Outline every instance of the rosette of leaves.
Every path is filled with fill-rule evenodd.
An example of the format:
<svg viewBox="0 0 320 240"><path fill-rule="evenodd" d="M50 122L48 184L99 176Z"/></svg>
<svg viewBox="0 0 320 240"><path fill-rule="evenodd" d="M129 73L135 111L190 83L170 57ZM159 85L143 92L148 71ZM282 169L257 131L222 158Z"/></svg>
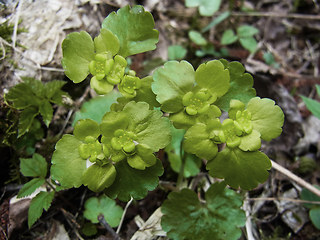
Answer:
<svg viewBox="0 0 320 240"><path fill-rule="evenodd" d="M209 118L219 117L221 113L220 109L216 106L214 104L216 100L226 94L229 88L229 81L230 79L228 70L224 68L224 66L218 59L201 64L195 72L192 65L186 61L176 62L178 61L170 61L164 64L164 67L157 69L153 75L154 82L152 84L152 89L156 96L157 101L161 104L161 109L170 114L170 118L173 122L174 126L179 129L187 129L198 121Z"/></svg>
<svg viewBox="0 0 320 240"><path fill-rule="evenodd" d="M90 83L91 87L99 94L105 94L111 91L116 84L121 84L120 91L125 97L134 97L136 89L140 87L140 79L130 72L130 74L125 74L125 68L127 65L126 57L135 54L155 49L155 45L158 41L158 32L154 29L154 21L152 15L144 10L142 6L136 6L132 8L128 6L120 9L117 13L113 12L104 20L99 35L92 40L91 36L85 31L77 32L67 35L62 44L63 55L62 64L66 74L74 83L78 83L82 81L90 74L92 75Z"/></svg>
<svg viewBox="0 0 320 240"><path fill-rule="evenodd" d="M173 192L169 194L168 198L163 204L161 208L163 215L161 219L161 225L164 231L166 231L169 238L176 240L193 239L208 240L215 239L219 240L230 239L238 239L241 235L240 227L244 226L245 222L245 215L244 211L240 209L242 202L241 197L233 191L229 189L225 189L225 183L215 183L209 188L205 194L205 201L200 201L196 193L189 189L184 189L179 192Z"/></svg>
<svg viewBox="0 0 320 240"><path fill-rule="evenodd" d="M270 99L255 97L250 100L247 105L237 100L232 100L230 104L229 115L230 118L225 120L218 129L207 126L200 126L197 124L193 127L189 129L186 135L186 147L192 152L197 152L198 155L208 153L203 146L208 140L212 144L219 141L225 140L227 147L223 150L215 155L213 159L208 162L207 168L213 177L224 178L229 185L235 188L251 189L257 186L257 184L265 181L268 176L268 170L272 167L269 158L263 153L257 150L261 147L261 139L269 141L277 137L281 134L284 117L282 110ZM199 147L191 145L197 139ZM194 139L192 137L192 135L198 136Z"/></svg>
<svg viewBox="0 0 320 240"><path fill-rule="evenodd" d="M20 137L26 133L30 131L31 127L35 121L36 116L40 115L42 119L46 126L50 126L49 125L52 119L53 113L53 109L51 104L63 105L62 98L63 95L68 96L68 94L60 89L67 83L63 81L54 80L46 83L42 83L41 81L31 78L24 77L23 82L18 84L11 88L5 96L6 100L12 103L12 107L22 111L19 117L18 132L18 137Z"/></svg>
<svg viewBox="0 0 320 240"><path fill-rule="evenodd" d="M149 104L141 102L137 103L133 101L125 105L122 111L118 112L108 112L103 118L101 124L89 119L79 120L76 124L74 130L73 135L64 135L62 139L57 143L52 159L51 173L53 178L58 181L64 187L78 187L83 184L93 191L101 191L107 188L111 188L110 195L116 198L119 193L126 202L131 196L135 198L143 198L148 190L152 190L157 186L158 178L162 173L162 166L156 158L153 153L166 146L170 141L170 123L168 119L162 117L162 113L158 110L149 110Z"/></svg>

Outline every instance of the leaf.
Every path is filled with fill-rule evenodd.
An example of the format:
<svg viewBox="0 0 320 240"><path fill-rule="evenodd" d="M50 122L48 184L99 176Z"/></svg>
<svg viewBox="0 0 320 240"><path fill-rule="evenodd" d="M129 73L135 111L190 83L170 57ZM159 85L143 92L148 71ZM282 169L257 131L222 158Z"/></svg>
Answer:
<svg viewBox="0 0 320 240"><path fill-rule="evenodd" d="M30 195L38 188L45 183L45 179L43 178L35 178L30 181L24 184L22 188L20 190L17 196L17 198L20 198L25 197Z"/></svg>
<svg viewBox="0 0 320 240"><path fill-rule="evenodd" d="M254 130L249 134L241 137L241 143L239 146L240 149L244 151L257 151L261 146L261 141L260 137L261 135L258 131Z"/></svg>
<svg viewBox="0 0 320 240"><path fill-rule="evenodd" d="M39 154L35 153L36 154L33 154L32 158L24 159L26 158L20 158L20 170L23 175L27 177L40 177L45 178L47 174L47 163L45 159Z"/></svg>
<svg viewBox="0 0 320 240"><path fill-rule="evenodd" d="M39 219L43 212L43 208L46 212L50 207L54 197L54 191L50 192L45 192L41 191L41 192L37 194L37 196L32 199L30 205L28 212L28 224L29 230L33 224Z"/></svg>
<svg viewBox="0 0 320 240"><path fill-rule="evenodd" d="M52 179L56 180L64 187L68 188L75 187L79 187L83 184L81 179L82 175L86 169L86 161L82 159L79 154L78 149L82 142L72 135L66 134L57 142L51 161L52 163L51 169L51 173Z"/></svg>
<svg viewBox="0 0 320 240"><path fill-rule="evenodd" d="M80 33L76 32L68 34L66 38L62 41L62 48L63 54L62 65L65 70L65 73L69 79L71 79L74 83L78 83L84 80L88 76L89 72L89 65L90 61L94 59L94 44L92 39L90 35L85 31L81 31Z"/></svg>
<svg viewBox="0 0 320 240"><path fill-rule="evenodd" d="M199 7L199 9L200 15L205 16L211 16L216 12L219 10L221 4L221 0L213 0L215 1L209 0L186 0L186 3L185 3L187 7Z"/></svg>
<svg viewBox="0 0 320 240"><path fill-rule="evenodd" d="M97 192L99 192L110 186L113 183L116 176L116 171L114 166L110 163L102 166L97 165L99 164L94 164L89 167L84 173L82 177L82 181L84 185L89 187L88 188L92 191Z"/></svg>
<svg viewBox="0 0 320 240"><path fill-rule="evenodd" d="M224 179L227 184L236 189L240 186L243 190L250 190L256 187L260 183L265 182L269 175L268 171L271 167L271 163L268 157L263 153L258 151L252 152L245 152L237 148L231 149L227 147L222 151L218 153L216 157L212 160L208 162L207 167L211 176L219 178Z"/></svg>
<svg viewBox="0 0 320 240"><path fill-rule="evenodd" d="M118 197L120 201L129 201L131 197L137 200L143 199L147 195L148 191L154 190L158 185L159 178L163 173L163 168L160 160L157 160L156 164L144 170L138 170L133 168L128 165L127 161L121 161L115 164L115 166L117 173L116 178L114 182L110 187L105 190L105 193L112 198Z"/></svg>
<svg viewBox="0 0 320 240"><path fill-rule="evenodd" d="M253 36L259 33L259 29L256 28L252 26L248 25L242 25L237 28L237 34L239 38L248 38Z"/></svg>
<svg viewBox="0 0 320 240"><path fill-rule="evenodd" d="M121 96L121 95L118 91L114 90L109 93L103 96L98 96L87 101L82 105L80 111L76 112L75 115L72 125L74 126L78 120L83 119L89 119L93 120L98 123L101 123L102 119L106 112L110 111L110 106L114 103L115 103L117 98Z"/></svg>
<svg viewBox="0 0 320 240"><path fill-rule="evenodd" d="M149 107L147 103L141 102L136 103L131 101L124 107L123 112L127 114L127 116L130 121L128 129L136 134L138 143L148 146L154 153L165 147L169 144L171 140L171 136L170 129L171 124L168 118L162 117L162 112L158 110L149 110Z"/></svg>
<svg viewBox="0 0 320 240"><path fill-rule="evenodd" d="M10 88L9 92L5 95L5 99L8 101L13 102L13 106L17 109L24 109L34 104L34 98L36 97L31 88L28 84L24 83L20 83Z"/></svg>
<svg viewBox="0 0 320 240"><path fill-rule="evenodd" d="M53 109L50 103L48 102L50 101L43 100L43 101L39 108L39 111L41 115L46 126L48 127L52 119L53 115Z"/></svg>
<svg viewBox="0 0 320 240"><path fill-rule="evenodd" d="M101 53L110 52L112 56L116 55L118 52L120 48L120 44L118 39L117 36L107 29L102 28L101 30L100 28L100 33L94 40L94 44L96 52L97 53Z"/></svg>
<svg viewBox="0 0 320 240"><path fill-rule="evenodd" d="M261 133L261 138L264 140L269 141L277 137L281 134L284 120L284 115L280 107L276 105L274 101L270 99L266 98L262 98L256 97L250 100L247 106L247 110L251 113L251 121L254 129Z"/></svg>
<svg viewBox="0 0 320 240"><path fill-rule="evenodd" d="M233 43L237 41L238 40L238 36L236 35L235 34L233 30L229 29L227 29L223 34L221 40L221 44L226 45L232 44Z"/></svg>
<svg viewBox="0 0 320 240"><path fill-rule="evenodd" d="M188 35L191 40L191 41L200 46L203 46L207 44L207 42L205 38L204 38L200 32L192 30L191 29L188 33Z"/></svg>
<svg viewBox="0 0 320 240"><path fill-rule="evenodd" d="M250 53L252 53L256 52L257 48L258 45L256 40L252 37L247 37L245 38L239 38L239 40L242 46L246 49L250 51Z"/></svg>
<svg viewBox="0 0 320 240"><path fill-rule="evenodd" d="M183 139L185 131L185 130L181 129L177 129L172 126L171 128L172 138L171 143L165 148L165 152L167 153L171 168L177 173L181 172L180 171L182 161L182 157L180 154L181 146ZM186 154L184 170L184 177L187 178L191 176L195 176L200 172L201 160L195 156L185 153L182 154Z"/></svg>
<svg viewBox="0 0 320 240"><path fill-rule="evenodd" d="M186 55L187 53L187 49L180 45L172 45L168 47L168 59L171 60L179 60L183 59Z"/></svg>
<svg viewBox="0 0 320 240"><path fill-rule="evenodd" d="M242 202L241 197L231 190L224 188L224 183L214 183L208 190L205 195L206 203L200 203L196 193L189 189L184 189L179 192L171 192L163 204L161 208L163 215L161 219L161 225L164 231L166 231L169 238L174 240L193 239L205 240L212 239L226 239L230 240L237 239L241 236L241 232L240 227L244 226L246 218L244 211L240 209Z"/></svg>
<svg viewBox="0 0 320 240"><path fill-rule="evenodd" d="M224 95L228 90L230 85L229 84L230 79L228 70L224 68L224 65L218 60L214 60L206 63L201 64L197 69L195 75L195 80L196 82L200 87L208 89L211 94L217 96L215 97L220 97Z"/></svg>
<svg viewBox="0 0 320 240"><path fill-rule="evenodd" d="M61 89L66 83L66 81L53 80L53 81L48 82L44 85L45 97L49 100L50 100L51 102L52 98L57 99L57 98L61 98L61 96L63 92ZM59 96L56 96L57 95Z"/></svg>
<svg viewBox="0 0 320 240"><path fill-rule="evenodd" d="M124 57L148 51L154 50L158 41L158 31L154 29L154 21L152 15L148 12L146 12L142 6L137 5L131 8L128 4L127 6L122 8L117 11L117 13L113 12L106 17L102 23L102 27L109 30L118 37L120 44L120 49L118 54Z"/></svg>
<svg viewBox="0 0 320 240"><path fill-rule="evenodd" d="M93 120L89 119L82 119L76 122L73 133L76 138L83 141L89 136L93 137L95 140L100 135L100 131L99 124Z"/></svg>
<svg viewBox="0 0 320 240"><path fill-rule="evenodd" d="M101 213L104 217L107 223L112 227L117 227L119 224L123 213L123 209L119 206L115 204L117 203L113 200L104 195L103 195L98 198L96 197L92 197L86 200L85 204L84 205L85 209L83 213L84 217L89 220L93 223L99 223L98 218L98 217Z"/></svg>
<svg viewBox="0 0 320 240"><path fill-rule="evenodd" d="M158 102L162 105L161 109L166 112L171 113L177 112L183 109L182 99L183 95L192 90L193 86L195 82L195 73L193 68L191 64L186 61L176 62L178 61L167 61L163 67L159 68L154 72L153 77L154 81L152 84L152 91L156 94Z"/></svg>
<svg viewBox="0 0 320 240"><path fill-rule="evenodd" d="M222 22L230 16L230 11L224 11L226 12L222 12L221 14L214 18L213 19L207 26L203 28L201 32L203 33L209 31L209 30Z"/></svg>
<svg viewBox="0 0 320 240"><path fill-rule="evenodd" d="M203 158L207 160L211 160L212 159L217 155L218 151L218 146L211 140L209 136L210 134L207 130L206 125L202 123L198 123L189 128L185 135L185 137L184 148L186 152L189 152L194 154L201 158Z"/></svg>
<svg viewBox="0 0 320 240"><path fill-rule="evenodd" d="M28 107L22 111L19 118L18 131L18 138L25 134L26 132L30 132L29 131L34 119L38 114L38 109L35 107Z"/></svg>
<svg viewBox="0 0 320 240"><path fill-rule="evenodd" d="M316 195L307 189L305 188L303 188L300 194L300 198L303 200L309 201L313 201L317 202L316 201L320 202L320 197ZM310 208L316 208L320 206L317 204L311 204L307 203L309 204L304 204L305 207ZM316 185L313 186L320 190L320 186Z"/></svg>
<svg viewBox="0 0 320 240"><path fill-rule="evenodd" d="M300 96L302 99L304 103L308 109L309 110L311 111L313 115L320 119L320 103L317 101L310 98L308 98L304 96Z"/></svg>
<svg viewBox="0 0 320 240"><path fill-rule="evenodd" d="M227 93L214 103L221 109L227 112L230 106L230 102L232 99L236 99L246 104L248 103L250 99L256 96L255 88L254 90L253 85L253 79L251 75L247 73L244 73L245 69L241 63L235 61L230 63L227 61L222 59L221 61L225 66L225 68L229 70L230 78L230 87Z"/></svg>
<svg viewBox="0 0 320 240"><path fill-rule="evenodd" d="M309 215L310 218L314 226L319 230L320 230L320 207L316 208L314 208L310 210Z"/></svg>

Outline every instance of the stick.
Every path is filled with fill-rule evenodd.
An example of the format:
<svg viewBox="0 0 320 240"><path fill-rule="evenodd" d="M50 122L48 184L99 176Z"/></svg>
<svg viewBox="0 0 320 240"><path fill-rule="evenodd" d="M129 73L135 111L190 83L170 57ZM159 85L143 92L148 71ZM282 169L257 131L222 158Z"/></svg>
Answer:
<svg viewBox="0 0 320 240"><path fill-rule="evenodd" d="M98 219L101 225L103 225L109 233L111 233L112 236L114 240L120 240L120 238L116 232L114 230L106 221L103 215L104 214L100 214L98 217Z"/></svg>
<svg viewBox="0 0 320 240"><path fill-rule="evenodd" d="M274 169L280 172L285 175L289 178L297 183L301 186L307 189L316 195L320 197L320 190L316 188L312 185L296 175L291 172L277 163L272 160L271 159L272 166Z"/></svg>
<svg viewBox="0 0 320 240"><path fill-rule="evenodd" d="M133 200L132 196L130 200L126 205L123 213L118 227L116 233L119 234L121 229L121 227L123 223L125 215L127 210L131 204Z"/></svg>

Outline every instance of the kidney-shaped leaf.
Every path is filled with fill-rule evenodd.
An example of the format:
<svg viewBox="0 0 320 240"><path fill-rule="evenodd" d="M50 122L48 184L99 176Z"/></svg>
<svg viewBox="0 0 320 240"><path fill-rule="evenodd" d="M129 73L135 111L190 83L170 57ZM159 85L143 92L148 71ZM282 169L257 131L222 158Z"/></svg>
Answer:
<svg viewBox="0 0 320 240"><path fill-rule="evenodd" d="M131 9L129 5L120 9L116 12L111 13L107 18L105 18L101 27L109 30L118 37L120 44L120 49L118 54L124 57L156 49L156 44L158 41L158 31L154 29L154 21L152 15L148 12L145 11L143 7L138 5L133 7Z"/></svg>

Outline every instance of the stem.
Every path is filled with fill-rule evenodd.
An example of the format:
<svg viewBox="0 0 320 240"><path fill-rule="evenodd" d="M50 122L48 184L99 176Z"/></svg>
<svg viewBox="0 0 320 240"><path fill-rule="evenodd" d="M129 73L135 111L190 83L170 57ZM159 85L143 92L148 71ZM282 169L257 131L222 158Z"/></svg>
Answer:
<svg viewBox="0 0 320 240"><path fill-rule="evenodd" d="M52 190L56 192L56 190L54 186L46 179L45 180L45 181Z"/></svg>
<svg viewBox="0 0 320 240"><path fill-rule="evenodd" d="M180 146L180 150L181 164L179 174L177 180L177 189L180 189L183 181L184 175L184 171L186 159L186 154L183 150L182 144L183 142L182 140Z"/></svg>
<svg viewBox="0 0 320 240"><path fill-rule="evenodd" d="M103 225L106 229L112 236L114 240L120 240L120 237L119 236L114 230L106 221L103 215L104 214L100 214L98 217L98 219L101 225Z"/></svg>
<svg viewBox="0 0 320 240"><path fill-rule="evenodd" d="M118 227L116 232L118 235L121 229L121 227L123 223L126 212L128 208L131 204L133 200L132 196L131 198L127 204L126 205L123 213Z"/></svg>
<svg viewBox="0 0 320 240"><path fill-rule="evenodd" d="M275 169L285 175L289 178L294 181L301 186L307 189L316 195L320 197L320 190L316 188L312 185L296 175L291 172L277 163L272 160L271 159L272 167Z"/></svg>

